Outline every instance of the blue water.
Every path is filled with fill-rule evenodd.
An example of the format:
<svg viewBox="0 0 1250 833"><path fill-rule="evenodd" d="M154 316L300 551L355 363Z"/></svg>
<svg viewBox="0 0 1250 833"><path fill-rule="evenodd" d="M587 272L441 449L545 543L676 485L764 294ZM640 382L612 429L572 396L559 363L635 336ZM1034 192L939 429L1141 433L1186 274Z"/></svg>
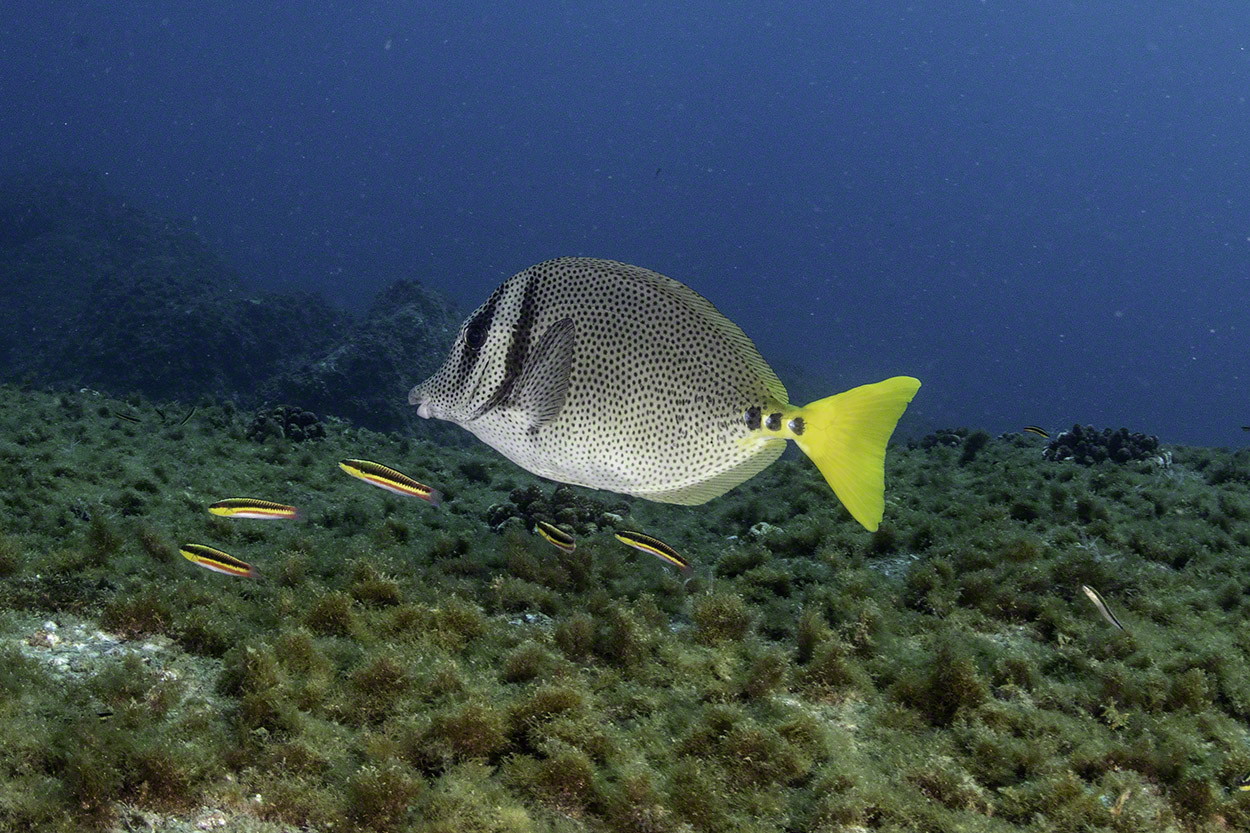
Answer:
<svg viewBox="0 0 1250 833"><path fill-rule="evenodd" d="M377 2L51 3L46 0L1 0L0 5L0 175L73 166L103 171L119 193L145 209L189 220L221 255L258 287L314 289L355 308L395 278L415 276L472 308L502 279L534 262L567 253L600 256L646 265L693 285L753 336L766 358L810 366L833 390L906 372L925 382L901 430L963 424L1001 432L1033 422L1054 429L1079 421L1157 433L1166 442L1243 445L1250 414L1250 6L1242 0L1198 3L993 0L786 2Z"/></svg>

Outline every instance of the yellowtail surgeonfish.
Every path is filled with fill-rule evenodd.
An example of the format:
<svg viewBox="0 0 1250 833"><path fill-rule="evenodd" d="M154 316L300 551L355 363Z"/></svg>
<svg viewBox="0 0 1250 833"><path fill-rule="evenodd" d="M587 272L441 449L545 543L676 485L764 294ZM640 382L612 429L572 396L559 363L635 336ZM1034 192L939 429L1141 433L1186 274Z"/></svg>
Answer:
<svg viewBox="0 0 1250 833"><path fill-rule="evenodd" d="M257 574L250 565L220 550L205 545L193 544L185 544L180 547L180 553L189 561L214 572L241 577L253 577Z"/></svg>
<svg viewBox="0 0 1250 833"><path fill-rule="evenodd" d="M397 494L421 498L436 506L440 506L442 497L439 491L420 483L392 468L370 461L358 459L348 459L340 462L340 468L347 473L370 484Z"/></svg>
<svg viewBox="0 0 1250 833"><path fill-rule="evenodd" d="M299 509L295 507L264 500L248 498L230 498L211 504L208 508L211 513L219 516L240 519L275 519L302 520L303 516Z"/></svg>
<svg viewBox="0 0 1250 833"><path fill-rule="evenodd" d="M792 439L817 466L853 517L869 530L876 530L884 512L884 459L887 441L921 382L901 375L801 406L791 405L785 388L743 331L694 290L657 272L616 262L589 258L563 258L540 263L508 279L462 325L442 369L410 391L409 400L421 417L442 419L458 424L525 469L552 480L677 504L702 504L754 476L778 457Z"/></svg>
<svg viewBox="0 0 1250 833"><path fill-rule="evenodd" d="M558 549L567 552L573 552L576 547L576 542L573 536L553 524L540 520L535 522L534 531Z"/></svg>

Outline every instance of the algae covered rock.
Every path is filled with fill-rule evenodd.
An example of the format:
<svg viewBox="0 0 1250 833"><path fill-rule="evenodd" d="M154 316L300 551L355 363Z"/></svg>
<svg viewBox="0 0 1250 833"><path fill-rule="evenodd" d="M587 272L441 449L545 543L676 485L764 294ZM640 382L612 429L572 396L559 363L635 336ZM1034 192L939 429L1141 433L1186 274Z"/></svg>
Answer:
<svg viewBox="0 0 1250 833"><path fill-rule="evenodd" d="M360 321L314 294L260 292L249 287L188 226L134 208L89 173L12 179L0 184L0 284L8 302L0 308L0 381L30 381L57 387L88 387L118 395L138 392L157 400L229 399L249 408L268 400L343 418L377 430L400 430L422 424L405 400L408 389L439 366L463 318L447 299L411 280L399 280L380 294ZM419 430L453 442L466 442L463 432L423 424Z"/></svg>
<svg viewBox="0 0 1250 833"><path fill-rule="evenodd" d="M248 398L261 378L278 371L285 363L300 364L333 340L347 318L314 295L287 296L247 290L235 272L216 256L189 226L137 210L105 187L99 177L85 174L15 178L0 185L0 283L7 301L0 309L0 356L3 380L35 379L59 387L87 386L119 394L140 392L157 400L194 399L203 396Z"/></svg>
<svg viewBox="0 0 1250 833"><path fill-rule="evenodd" d="M408 389L438 369L460 325L462 315L443 297L414 280L399 280L379 294L356 327L304 365L285 370L264 384L266 399L298 403L317 412L339 416L376 431L407 430L419 425L424 433L451 426L439 426L418 418L407 401ZM438 434L462 442L466 439L461 430L447 430Z"/></svg>

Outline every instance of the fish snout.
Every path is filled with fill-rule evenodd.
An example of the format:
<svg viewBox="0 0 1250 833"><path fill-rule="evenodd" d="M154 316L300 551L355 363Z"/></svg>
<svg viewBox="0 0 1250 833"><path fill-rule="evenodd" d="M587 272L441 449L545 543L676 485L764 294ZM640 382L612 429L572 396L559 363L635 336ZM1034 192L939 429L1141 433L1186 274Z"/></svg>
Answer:
<svg viewBox="0 0 1250 833"><path fill-rule="evenodd" d="M408 399L409 404L417 407L417 412L418 416L424 419L430 419L433 415L432 411L428 401L421 389L422 386L418 385L409 392Z"/></svg>

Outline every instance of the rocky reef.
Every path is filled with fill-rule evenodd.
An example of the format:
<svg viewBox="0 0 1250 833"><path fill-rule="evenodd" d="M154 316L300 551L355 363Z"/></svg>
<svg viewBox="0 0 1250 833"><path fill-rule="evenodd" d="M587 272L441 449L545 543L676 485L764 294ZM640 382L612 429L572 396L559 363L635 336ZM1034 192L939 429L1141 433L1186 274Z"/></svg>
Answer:
<svg viewBox="0 0 1250 833"><path fill-rule="evenodd" d="M74 173L12 179L0 184L0 285L7 302L0 307L0 380L69 390L86 387L119 395L137 393L162 401L232 400L244 408L280 401L382 430L396 430L419 423L406 402L407 389L437 368L462 318L447 299L410 280L400 280L380 294L360 321L312 294L263 292L245 284L189 227L137 209L110 191L96 175Z"/></svg>
<svg viewBox="0 0 1250 833"><path fill-rule="evenodd" d="M302 365L289 367L264 382L259 390L265 400L294 402L318 412L338 416L374 430L414 430L444 440L463 442L463 432L453 427L421 421L407 401L407 390L439 368L463 318L447 299L412 279L395 282L375 298L363 316L340 338Z"/></svg>
<svg viewBox="0 0 1250 833"><path fill-rule="evenodd" d="M298 365L337 339L348 323L347 317L313 295L289 296L251 290L186 226L138 210L110 192L96 176L78 174L36 179L11 180L0 185L0 227L9 229L0 238L0 284L9 300L0 310L0 353L5 359L0 377L9 381L32 381L61 388L90 387L122 394L137 392L164 400L255 396L257 380L280 372L286 364Z"/></svg>
<svg viewBox="0 0 1250 833"><path fill-rule="evenodd" d="M1209 833L1250 828L1250 629L1250 452L1161 446L1155 437L1076 425L1040 453L1038 436L946 429L888 453L886 521L872 534L855 524L807 459L783 459L726 495L699 507L665 505L540 481L487 449L395 435L411 416L403 392L439 363L461 316L415 281L397 282L357 321L311 298L250 293L188 230L134 210L87 178L63 178L0 187L0 284L15 302L0 308L3 377L0 404L0 830L411 831L415 833L901 833L905 831ZM372 488L337 468L349 456L379 460L444 493L441 506ZM234 494L299 506L302 522L220 518L206 506ZM613 538L616 527L652 533L693 562L690 578ZM188 542L214 547L255 568L250 578L207 571L179 554ZM578 536L575 550L554 547L529 530L540 519Z"/></svg>

